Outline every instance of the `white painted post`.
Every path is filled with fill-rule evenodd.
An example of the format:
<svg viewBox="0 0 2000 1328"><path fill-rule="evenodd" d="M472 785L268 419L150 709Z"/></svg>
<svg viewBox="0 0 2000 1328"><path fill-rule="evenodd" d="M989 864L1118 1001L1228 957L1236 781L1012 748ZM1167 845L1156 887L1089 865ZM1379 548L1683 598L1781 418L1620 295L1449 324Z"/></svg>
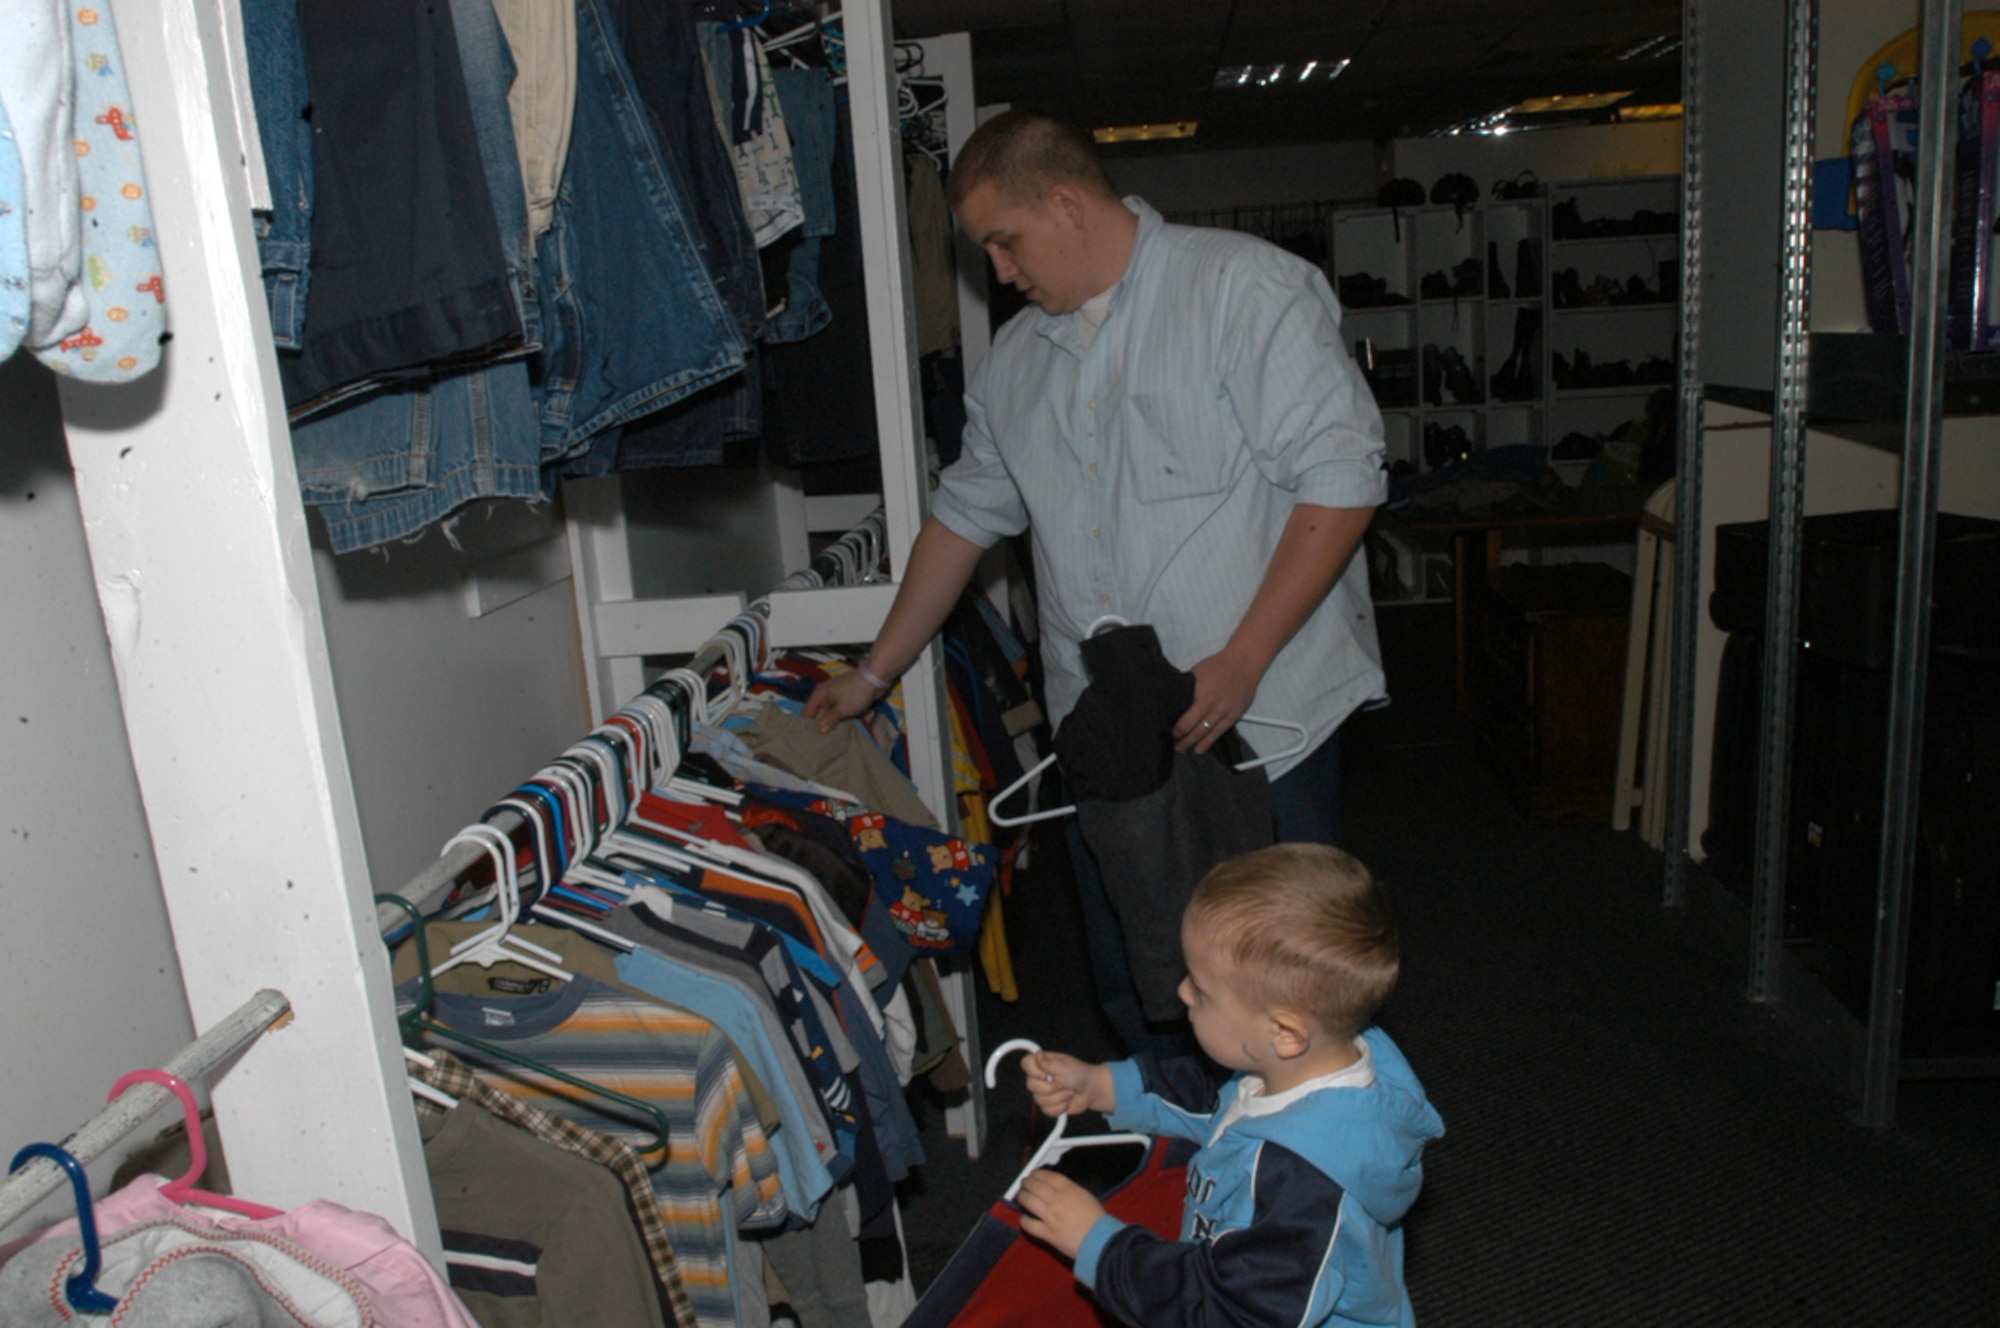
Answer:
<svg viewBox="0 0 2000 1328"><path fill-rule="evenodd" d="M398 1038L334 694L305 519L283 409L254 241L220 9L227 0L114 0L148 180L173 334L160 371L126 388L63 383L62 399L72 461L133 755L195 1027L208 1028L265 986L285 991L297 1017L256 1042L216 1084L214 1098L237 1192L282 1207L323 1196L385 1217L435 1259L442 1258Z"/></svg>

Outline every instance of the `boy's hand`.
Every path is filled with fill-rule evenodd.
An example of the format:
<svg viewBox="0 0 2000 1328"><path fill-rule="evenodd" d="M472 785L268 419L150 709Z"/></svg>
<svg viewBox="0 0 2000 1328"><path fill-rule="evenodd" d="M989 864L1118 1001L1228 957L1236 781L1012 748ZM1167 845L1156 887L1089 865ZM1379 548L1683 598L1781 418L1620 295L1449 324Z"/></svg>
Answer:
<svg viewBox="0 0 2000 1328"><path fill-rule="evenodd" d="M1048 1117L1091 1110L1108 1113L1116 1108L1114 1081L1108 1066L1089 1063L1063 1053L1040 1051L1025 1056L1021 1063L1029 1091L1037 1107Z"/></svg>
<svg viewBox="0 0 2000 1328"><path fill-rule="evenodd" d="M1049 1245L1069 1259L1074 1260L1082 1242L1105 1210L1095 1197L1076 1183L1052 1170L1042 1169L1034 1172L1023 1182L1016 1201L1024 1211L1021 1230Z"/></svg>

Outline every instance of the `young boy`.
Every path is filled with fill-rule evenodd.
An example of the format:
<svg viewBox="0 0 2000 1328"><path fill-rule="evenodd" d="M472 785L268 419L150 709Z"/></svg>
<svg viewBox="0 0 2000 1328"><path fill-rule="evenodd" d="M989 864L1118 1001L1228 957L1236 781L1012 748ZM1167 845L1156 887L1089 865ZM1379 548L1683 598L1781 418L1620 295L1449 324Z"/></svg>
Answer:
<svg viewBox="0 0 2000 1328"><path fill-rule="evenodd" d="M1022 1186L1023 1229L1074 1260L1076 1276L1104 1307L1131 1325L1414 1325L1412 1306L1403 1283L1401 1219L1420 1189L1422 1147L1444 1129L1403 1055L1371 1019L1394 985L1399 965L1396 933L1367 868L1337 848L1281 844L1222 863L1201 882L1183 916L1182 939L1188 973L1179 990L1203 1052L1235 1075L1219 1087L1196 1060L1095 1065L1046 1050L1023 1059L1032 1096L1045 1114L1100 1110L1115 1127L1190 1139L1202 1145L1191 1161L1181 1241L1169 1242L1110 1217L1088 1192L1054 1171L1038 1170Z"/></svg>

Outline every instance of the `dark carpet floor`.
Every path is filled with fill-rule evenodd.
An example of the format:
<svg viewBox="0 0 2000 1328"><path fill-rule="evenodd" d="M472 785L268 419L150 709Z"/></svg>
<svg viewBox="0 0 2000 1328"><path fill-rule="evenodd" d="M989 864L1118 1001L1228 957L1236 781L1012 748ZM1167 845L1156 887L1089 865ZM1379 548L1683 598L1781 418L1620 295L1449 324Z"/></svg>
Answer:
<svg viewBox="0 0 2000 1328"><path fill-rule="evenodd" d="M1741 977L1688 923L1658 908L1662 861L1635 836L1605 829L1529 829L1473 760L1468 732L1452 713L1449 612L1415 607L1381 614L1394 705L1348 726L1346 843L1384 881L1403 932L1404 978L1382 1021L1403 1046L1446 1122L1447 1135L1428 1151L1425 1190L1407 1221L1408 1281L1425 1325L2000 1325L2000 1081L1905 1083L1895 1129L1877 1132L1851 1123L1848 1100L1770 1011L1743 1000ZM1092 1001L1060 830L1044 826L1007 911L1022 1000L1008 1007L981 993L981 1030L986 1047L1018 1034L1093 1058L1116 1053ZM1031 1138L1026 1095L1011 1071L990 1099L990 1141L977 1164L944 1132L941 1106L926 1109L928 1167L904 1192L913 1277L924 1288L1021 1165Z"/></svg>

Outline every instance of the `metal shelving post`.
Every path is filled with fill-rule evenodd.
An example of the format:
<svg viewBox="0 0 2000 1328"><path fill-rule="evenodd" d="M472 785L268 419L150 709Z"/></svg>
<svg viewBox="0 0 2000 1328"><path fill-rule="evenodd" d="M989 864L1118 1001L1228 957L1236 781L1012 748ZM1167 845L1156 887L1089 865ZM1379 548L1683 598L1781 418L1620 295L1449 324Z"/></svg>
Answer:
<svg viewBox="0 0 2000 1328"><path fill-rule="evenodd" d="M1860 1121L1883 1128L1893 1121L1900 1066L1909 923L1916 852L1924 707L1928 667L1931 591L1945 373L1946 288L1949 267L1959 50L1964 0L1926 0L1923 6L1917 205L1911 280L1911 327L1900 503L1900 538L1879 879Z"/></svg>
<svg viewBox="0 0 2000 1328"><path fill-rule="evenodd" d="M1700 352L1702 269L1702 217L1701 0L1683 0L1683 148L1678 430L1676 470L1675 585L1667 765L1669 781L1665 837L1666 869L1662 905L1672 908L1684 904L1691 862L1689 850L1702 531L1702 467L1705 408Z"/></svg>
<svg viewBox="0 0 2000 1328"><path fill-rule="evenodd" d="M1803 509L1809 357L1813 143L1815 132L1818 0L1787 0L1782 236L1777 359L1770 480L1770 531L1768 555L1755 853L1751 903L1750 999L1766 1004L1778 1000L1784 929L1790 789L1790 735L1795 688L1798 591Z"/></svg>

